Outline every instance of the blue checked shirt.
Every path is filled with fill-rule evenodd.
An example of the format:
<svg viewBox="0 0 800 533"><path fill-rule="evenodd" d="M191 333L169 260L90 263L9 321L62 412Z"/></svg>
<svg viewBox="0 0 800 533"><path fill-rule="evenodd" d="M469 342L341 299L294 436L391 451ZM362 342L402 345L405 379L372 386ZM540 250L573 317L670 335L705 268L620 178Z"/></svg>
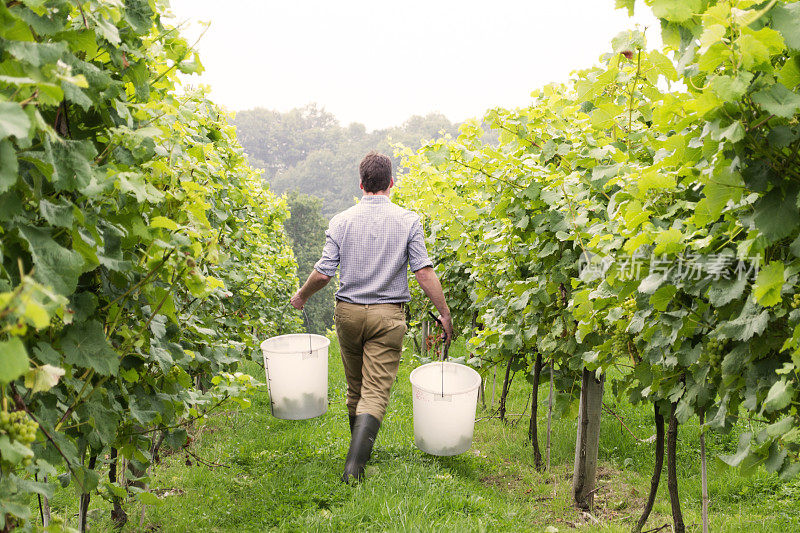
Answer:
<svg viewBox="0 0 800 533"><path fill-rule="evenodd" d="M332 278L340 267L340 287L336 294L338 300L356 304L400 303L411 301L406 273L409 266L413 272L432 264L427 254L422 226L418 215L396 205L383 195L363 196L359 203L333 217L326 232L326 241L321 258L313 267L319 272Z"/></svg>

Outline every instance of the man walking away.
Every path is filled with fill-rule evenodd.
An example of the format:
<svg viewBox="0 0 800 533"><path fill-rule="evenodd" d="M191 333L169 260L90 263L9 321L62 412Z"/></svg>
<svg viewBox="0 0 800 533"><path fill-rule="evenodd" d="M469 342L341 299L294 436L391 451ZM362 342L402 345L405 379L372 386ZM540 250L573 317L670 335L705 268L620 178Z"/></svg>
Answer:
<svg viewBox="0 0 800 533"><path fill-rule="evenodd" d="M447 344L452 338L452 320L439 280L434 271L425 246L423 230L418 215L390 202L390 190L394 185L391 160L383 154L370 151L359 164L360 184L363 194L359 203L333 217L326 232L326 241L322 255L305 283L291 299L291 305L301 310L309 297L326 285L340 268L340 287L336 294L335 323L347 384L347 402L351 432L351 441L342 479L345 483L361 480L389 400L390 389L396 378L406 329L404 306L410 298L406 271L409 266L420 286L439 312Z"/></svg>

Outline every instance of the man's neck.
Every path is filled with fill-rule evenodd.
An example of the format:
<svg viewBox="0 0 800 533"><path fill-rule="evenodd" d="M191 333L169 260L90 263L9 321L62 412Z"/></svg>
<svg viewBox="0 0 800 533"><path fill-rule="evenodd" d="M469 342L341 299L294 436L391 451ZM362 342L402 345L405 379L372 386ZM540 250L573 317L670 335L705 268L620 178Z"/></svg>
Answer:
<svg viewBox="0 0 800 533"><path fill-rule="evenodd" d="M390 197L390 193L388 189L387 190L375 192L375 193L363 191L363 197L368 197L381 196Z"/></svg>

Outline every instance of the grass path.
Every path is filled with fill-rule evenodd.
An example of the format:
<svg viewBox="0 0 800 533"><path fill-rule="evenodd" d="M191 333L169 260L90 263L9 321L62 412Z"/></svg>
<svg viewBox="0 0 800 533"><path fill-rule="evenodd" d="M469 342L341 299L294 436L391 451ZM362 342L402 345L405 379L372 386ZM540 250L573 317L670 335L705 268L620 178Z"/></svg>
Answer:
<svg viewBox="0 0 800 533"><path fill-rule="evenodd" d="M571 419L555 419L553 435L553 471L539 474L533 467L531 447L526 444L528 414L514 426L495 419L478 420L472 450L457 457L441 458L426 455L414 447L409 373L415 366L406 352L383 426L380 431L365 482L352 488L338 481L349 442L344 377L335 341L330 350L329 411L322 417L305 421L284 421L271 417L266 389L255 394L251 408L220 413L195 429L190 451L214 466L204 466L182 451L166 456L153 474L151 485L161 497L162 504L145 509L144 528L138 528L140 513L133 502L127 506L131 518L126 530L177 531L543 531L547 530L628 531L646 496L653 459L651 444L637 442L616 420L604 414L597 510L591 518L576 511L570 505L571 463L574 450L575 422ZM749 478L712 461L711 468L712 527L716 531L799 531L800 525L800 483L784 484L762 470ZM699 530L699 474L696 424L682 426L679 459L684 515L690 530ZM648 412L641 407L619 405L614 408L632 431L644 438L652 434ZM509 413L523 413L530 393L530 385L518 374L510 395ZM108 504L95 496L90 512L90 528L98 532L110 529ZM669 522L669 504L663 491L648 525L649 529ZM53 499L54 512L65 511L75 503L74 492L65 488ZM735 444L735 437L711 439L711 453L719 453ZM245 369L263 380L260 367L250 362ZM540 433L544 441L544 418L540 419ZM544 405L547 386L540 388Z"/></svg>

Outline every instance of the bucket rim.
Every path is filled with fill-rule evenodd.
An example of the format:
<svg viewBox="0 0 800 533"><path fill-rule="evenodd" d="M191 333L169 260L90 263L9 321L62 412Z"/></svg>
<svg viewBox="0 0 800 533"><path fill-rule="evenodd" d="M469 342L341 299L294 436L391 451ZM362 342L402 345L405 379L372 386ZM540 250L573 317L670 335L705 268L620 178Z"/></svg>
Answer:
<svg viewBox="0 0 800 533"><path fill-rule="evenodd" d="M271 337L262 341L259 345L263 353L268 351L269 353L278 354L294 354L299 353L297 349L283 350L267 349L266 344L277 339L295 337L304 337L314 339L320 339L324 342L319 346L313 348L312 351L316 351L330 346L330 339L322 335L307 333L295 333L293 334L287 334Z"/></svg>
<svg viewBox="0 0 800 533"><path fill-rule="evenodd" d="M473 392L479 388L481 383L481 376L476 370L466 364L456 363L448 361L435 361L418 367L413 370L412 371L409 376L409 381L411 382L412 388L416 388L422 391L438 395L444 392L440 390L434 390L430 388L422 386L414 382L414 375L419 371L431 367L446 365L468 369L473 374L476 379L474 385L470 385L462 389L444 394L446 396L460 395Z"/></svg>

